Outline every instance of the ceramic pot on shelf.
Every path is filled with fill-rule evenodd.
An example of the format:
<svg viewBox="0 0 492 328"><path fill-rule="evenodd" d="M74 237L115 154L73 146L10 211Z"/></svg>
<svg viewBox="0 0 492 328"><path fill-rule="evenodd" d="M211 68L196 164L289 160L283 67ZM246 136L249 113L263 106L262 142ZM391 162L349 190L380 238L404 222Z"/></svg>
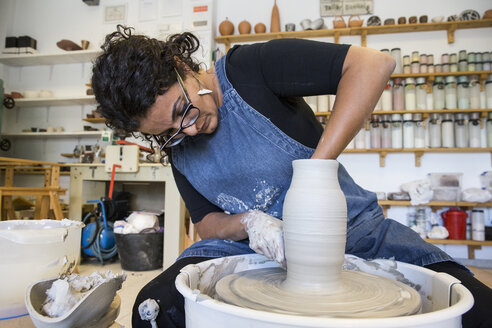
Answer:
<svg viewBox="0 0 492 328"><path fill-rule="evenodd" d="M255 34L256 33L264 33L266 32L266 28L265 24L261 23L257 23L254 27Z"/></svg>
<svg viewBox="0 0 492 328"><path fill-rule="evenodd" d="M294 289L304 288L316 294L337 289L340 283L345 248L347 211L346 200L338 182L338 171L339 163L335 160L309 159L293 160L293 175L291 184L286 194L283 207L283 219L285 250L286 261L288 269L284 287ZM320 232L313 235L313 231Z"/></svg>
<svg viewBox="0 0 492 328"><path fill-rule="evenodd" d="M248 21L244 20L240 22L238 26L238 30L240 34L249 34L251 31L251 25Z"/></svg>
<svg viewBox="0 0 492 328"><path fill-rule="evenodd" d="M351 15L348 22L349 27L361 27L363 24L363 20L362 18L361 20L359 15Z"/></svg>
<svg viewBox="0 0 492 328"><path fill-rule="evenodd" d="M226 18L226 19L219 24L219 30L220 34L224 36L231 35L234 33L234 27L233 23L229 21L227 17Z"/></svg>
<svg viewBox="0 0 492 328"><path fill-rule="evenodd" d="M276 0L274 1L274 5L272 9L271 19L270 32L276 33L281 31L280 18L279 14L279 10L276 3Z"/></svg>
<svg viewBox="0 0 492 328"><path fill-rule="evenodd" d="M346 26L346 24L342 16L340 15L336 15L333 21L333 26L335 29L338 28L345 28Z"/></svg>

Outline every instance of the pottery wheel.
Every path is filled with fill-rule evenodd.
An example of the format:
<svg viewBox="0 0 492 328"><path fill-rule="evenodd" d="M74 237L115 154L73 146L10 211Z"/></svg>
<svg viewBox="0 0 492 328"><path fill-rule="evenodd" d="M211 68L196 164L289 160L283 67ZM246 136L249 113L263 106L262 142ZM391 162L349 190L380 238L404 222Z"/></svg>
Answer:
<svg viewBox="0 0 492 328"><path fill-rule="evenodd" d="M286 271L279 268L269 268L245 271L225 276L216 285L216 292L220 299L224 302L242 307L258 310L293 315L354 318L373 318L405 316L417 313L421 307L420 295L411 287L391 279L356 271L342 271L341 280L341 288L333 294L321 295L312 295L288 291L283 288L282 284L286 277Z"/></svg>

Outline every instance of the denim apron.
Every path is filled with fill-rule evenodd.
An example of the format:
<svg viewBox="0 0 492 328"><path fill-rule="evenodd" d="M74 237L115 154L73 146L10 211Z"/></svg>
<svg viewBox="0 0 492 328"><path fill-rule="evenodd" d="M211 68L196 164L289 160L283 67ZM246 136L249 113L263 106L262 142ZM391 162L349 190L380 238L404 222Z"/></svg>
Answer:
<svg viewBox="0 0 492 328"><path fill-rule="evenodd" d="M172 148L172 160L175 167L185 176L198 192L225 212L232 214L241 213L251 209L259 210L281 219L283 202L293 174L292 161L298 159L306 159L312 156L314 149L304 146L285 134L269 120L245 102L233 87L226 77L224 56L214 65L222 93L223 105L218 109L219 121L217 129L211 134L202 134L186 138L178 145ZM420 265L449 260L449 256L433 245L425 243L417 233L393 220L384 218L382 210L377 201L376 195L358 186L340 163L338 173L338 179L347 201L348 218L346 252L366 259L383 258L394 258L400 261ZM193 256L218 257L255 253L248 246L248 240L238 241L206 239L195 243L181 254L180 258Z"/></svg>

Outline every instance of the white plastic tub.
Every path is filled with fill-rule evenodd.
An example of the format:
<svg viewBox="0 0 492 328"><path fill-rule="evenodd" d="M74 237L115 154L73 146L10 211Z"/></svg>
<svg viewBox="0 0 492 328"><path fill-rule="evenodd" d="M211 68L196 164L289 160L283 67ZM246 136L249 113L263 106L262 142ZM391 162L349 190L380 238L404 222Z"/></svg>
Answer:
<svg viewBox="0 0 492 328"><path fill-rule="evenodd" d="M422 313L412 316L392 318L357 319L310 317L287 315L258 311L239 307L220 302L212 298L216 282L226 275L247 270L278 266L275 262L271 261L260 255L254 254L215 259L203 262L196 265L188 265L182 269L176 280L177 289L185 298L186 324L188 328L229 327L236 327L274 328L283 327L295 328L308 327L391 327L447 328L461 327L461 316L471 308L474 302L471 294L456 278L444 273L439 273L420 267L400 262L385 260L366 261L349 255L345 255L345 267L395 279L414 287L422 297Z"/></svg>
<svg viewBox="0 0 492 328"><path fill-rule="evenodd" d="M71 270L78 261L80 256L81 230L83 226L82 222L67 220L12 220L0 222L0 320L26 314L27 312L24 302L25 292L30 284L44 279L55 278L67 270Z"/></svg>

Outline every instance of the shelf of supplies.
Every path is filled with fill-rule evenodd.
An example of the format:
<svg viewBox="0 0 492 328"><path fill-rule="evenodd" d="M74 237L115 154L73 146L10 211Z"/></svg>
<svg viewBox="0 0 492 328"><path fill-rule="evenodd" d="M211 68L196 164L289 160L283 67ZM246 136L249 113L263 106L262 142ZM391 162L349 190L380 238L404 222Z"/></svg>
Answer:
<svg viewBox="0 0 492 328"><path fill-rule="evenodd" d="M398 78L403 78L401 79L410 78L415 78L422 77L426 78L427 92L430 93L432 92L432 85L436 77L459 76L470 76L474 75L478 76L482 92L484 88L483 83L488 77L488 76L492 74L492 70L485 71L481 71L473 71L451 72L427 73L402 74L395 74L391 75L391 79Z"/></svg>
<svg viewBox="0 0 492 328"><path fill-rule="evenodd" d="M430 31L447 31L448 43L454 43L454 30L462 29L481 28L492 27L492 19L447 22L433 23L425 23L394 25L372 26L334 29L327 29L303 31L299 31L270 33L246 34L223 36L217 36L215 39L217 43L225 44L228 51L232 43L237 43L261 41L284 38L307 38L334 37L335 43L339 43L340 36L352 36L357 35L361 36L361 46L367 46L367 35L397 33L419 32Z"/></svg>
<svg viewBox="0 0 492 328"><path fill-rule="evenodd" d="M428 110L400 110L388 111L376 110L371 113L374 115L382 115L405 114L423 114L423 118L426 119L429 115L434 113L441 114L450 114L463 113L468 114L477 112L482 114L481 117L487 117L488 112L492 112L492 109L433 109ZM327 111L323 112L315 112L315 116L321 116L330 117L331 113L332 112Z"/></svg>
<svg viewBox="0 0 492 328"><path fill-rule="evenodd" d="M90 123L105 123L105 118L101 118L103 117L99 118L85 118L82 120Z"/></svg>
<svg viewBox="0 0 492 328"><path fill-rule="evenodd" d="M492 246L492 241L484 241L466 240L462 240L440 239L425 239L425 241L432 244L451 245L466 245L468 248L468 258L471 259L475 259L475 250L479 250L484 246Z"/></svg>
<svg viewBox="0 0 492 328"><path fill-rule="evenodd" d="M100 54L102 53L101 50L80 50L76 51L70 51L48 54L31 54L9 55L0 55L0 63L10 66L25 66L48 65L68 64L89 62L96 58Z"/></svg>
<svg viewBox="0 0 492 328"><path fill-rule="evenodd" d="M440 208L445 207L492 207L492 202L481 203L475 202L453 201L432 201L428 203L424 204L415 205L411 205L410 201L394 200L379 200L378 202L380 206L384 207L397 206L420 206Z"/></svg>
<svg viewBox="0 0 492 328"><path fill-rule="evenodd" d="M420 168L421 164L421 158L425 152L430 153L468 153L472 152L479 153L485 152L492 153L492 147L486 147L484 148L404 148L400 149L390 148L360 149L346 149L342 152L345 154L356 153L375 153L379 154L380 161L379 162L380 167L385 167L385 159L388 153L415 153L415 166Z"/></svg>
<svg viewBox="0 0 492 328"><path fill-rule="evenodd" d="M35 136L44 137L65 137L69 136L78 137L93 137L91 136L97 137L101 135L103 131L80 131L78 132L33 132L11 133L3 133L2 136L5 137L31 137Z"/></svg>
<svg viewBox="0 0 492 328"><path fill-rule="evenodd" d="M15 99L15 107L34 107L57 106L83 105L90 104L95 104L96 102L94 96L78 96L76 97L68 97L46 98L21 98Z"/></svg>

